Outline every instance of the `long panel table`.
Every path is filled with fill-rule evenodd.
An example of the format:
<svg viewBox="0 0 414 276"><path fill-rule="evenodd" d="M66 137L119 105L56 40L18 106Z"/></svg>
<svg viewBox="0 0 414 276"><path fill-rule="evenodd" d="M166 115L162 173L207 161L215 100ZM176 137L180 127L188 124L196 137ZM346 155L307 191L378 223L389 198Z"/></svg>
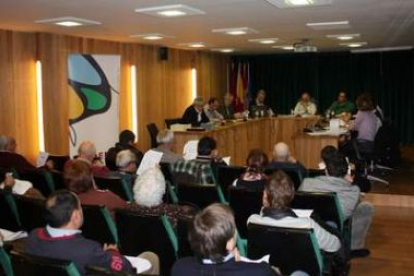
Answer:
<svg viewBox="0 0 414 276"><path fill-rule="evenodd" d="M209 136L214 138L217 142L219 152L221 156L231 156L231 163L234 165L244 165L249 151L253 149L261 149L271 156L275 144L282 141L288 144L292 153L297 156L298 152L296 146L296 139L303 128L308 127L314 124L319 120L318 116L305 117L301 118L297 118L293 116L280 116L273 118L252 119L247 121L226 123L226 125L218 127L212 130L200 131L175 131L175 152L182 152L183 148L187 141L194 140L198 140L204 136ZM307 160L304 165L308 165ZM301 151L305 149L301 148Z"/></svg>

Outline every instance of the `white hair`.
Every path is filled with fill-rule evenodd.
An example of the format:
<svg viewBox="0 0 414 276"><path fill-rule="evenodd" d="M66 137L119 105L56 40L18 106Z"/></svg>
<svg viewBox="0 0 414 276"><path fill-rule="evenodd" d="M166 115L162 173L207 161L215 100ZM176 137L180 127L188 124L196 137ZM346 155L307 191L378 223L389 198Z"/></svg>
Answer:
<svg viewBox="0 0 414 276"><path fill-rule="evenodd" d="M135 162L135 155L129 150L123 150L119 152L118 153L116 157L116 166L120 168L124 168L128 166L130 163Z"/></svg>
<svg viewBox="0 0 414 276"><path fill-rule="evenodd" d="M157 135L156 139L157 143L162 144L171 143L174 139L174 132L170 130L166 129L165 130L161 130Z"/></svg>
<svg viewBox="0 0 414 276"><path fill-rule="evenodd" d="M274 147L274 149L273 154L274 158L282 157L283 158L287 158L291 155L290 154L289 148L287 144L283 142L278 142Z"/></svg>
<svg viewBox="0 0 414 276"><path fill-rule="evenodd" d="M5 135L0 135L0 151L6 151L8 147L9 143L9 137L8 137Z"/></svg>
<svg viewBox="0 0 414 276"><path fill-rule="evenodd" d="M78 154L80 155L91 156L95 156L96 154L96 149L94 143L90 141L83 141L79 146L78 150Z"/></svg>
<svg viewBox="0 0 414 276"><path fill-rule="evenodd" d="M164 176L159 168L151 168L144 171L136 180L133 189L135 202L140 205L147 207L152 207L157 206L161 204L166 190L166 184Z"/></svg>
<svg viewBox="0 0 414 276"><path fill-rule="evenodd" d="M198 97L196 97L193 102L194 105L204 105L205 101L204 103L204 98L200 96Z"/></svg>

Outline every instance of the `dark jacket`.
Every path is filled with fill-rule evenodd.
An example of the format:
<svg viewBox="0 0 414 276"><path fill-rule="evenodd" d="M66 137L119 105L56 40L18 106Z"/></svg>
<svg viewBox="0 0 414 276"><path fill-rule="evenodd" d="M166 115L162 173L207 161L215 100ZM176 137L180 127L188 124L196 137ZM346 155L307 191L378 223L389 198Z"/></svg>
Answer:
<svg viewBox="0 0 414 276"><path fill-rule="evenodd" d="M73 261L73 262L79 271L83 276L85 273L85 266L89 265L98 266L118 271L135 272L129 261L116 250L104 251L101 245L94 241L85 238L80 234L55 238L51 237L45 228L39 228L32 231L27 239L25 247L25 253L36 256L53 258Z"/></svg>
<svg viewBox="0 0 414 276"><path fill-rule="evenodd" d="M111 170L115 171L117 170L116 163L116 157L119 152L123 150L129 150L135 155L137 168L138 168L141 162L143 157L143 153L138 149L135 147L128 144L116 143L115 146L110 148L106 153L105 162L107 167Z"/></svg>
<svg viewBox="0 0 414 276"><path fill-rule="evenodd" d="M179 260L173 265L171 276L182 276L186 275L197 276L261 276L273 276L278 275L271 268L269 264L263 263L257 263L237 262L233 259L223 263L217 264L202 264L194 257L187 257Z"/></svg>
<svg viewBox="0 0 414 276"><path fill-rule="evenodd" d="M0 152L0 168L11 169L13 168L19 171L29 170L33 170L37 168L29 162L26 158L19 154L10 152Z"/></svg>
<svg viewBox="0 0 414 276"><path fill-rule="evenodd" d="M234 109L233 105L228 106L224 106L224 105L220 107L219 112L219 113L223 115L224 119L228 120L230 119L234 119L235 110Z"/></svg>
<svg viewBox="0 0 414 276"><path fill-rule="evenodd" d="M195 108L194 105L190 105L185 111L182 117L182 122L185 124L190 124L193 126L199 126L203 123L207 123L211 121L209 119L207 116L204 111L203 109L201 112L201 120L199 123L198 118L198 113Z"/></svg>

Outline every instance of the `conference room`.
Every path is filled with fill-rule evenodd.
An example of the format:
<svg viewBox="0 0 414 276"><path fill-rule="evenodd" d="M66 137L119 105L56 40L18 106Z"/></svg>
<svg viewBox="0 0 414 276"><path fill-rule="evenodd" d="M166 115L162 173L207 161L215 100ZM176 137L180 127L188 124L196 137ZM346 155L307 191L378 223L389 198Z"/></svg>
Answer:
<svg viewBox="0 0 414 276"><path fill-rule="evenodd" d="M414 275L413 259L414 157L414 33L414 0L117 0L59 1L35 0L0 0L0 275L225 275Z"/></svg>

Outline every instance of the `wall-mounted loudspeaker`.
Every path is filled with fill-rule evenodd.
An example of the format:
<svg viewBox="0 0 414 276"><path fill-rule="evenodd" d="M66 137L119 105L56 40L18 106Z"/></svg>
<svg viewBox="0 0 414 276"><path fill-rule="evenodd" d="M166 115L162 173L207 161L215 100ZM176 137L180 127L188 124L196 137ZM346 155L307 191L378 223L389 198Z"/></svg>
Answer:
<svg viewBox="0 0 414 276"><path fill-rule="evenodd" d="M168 48L166 47L160 47L158 51L160 52L158 52L159 56L159 60L164 61L168 60Z"/></svg>

